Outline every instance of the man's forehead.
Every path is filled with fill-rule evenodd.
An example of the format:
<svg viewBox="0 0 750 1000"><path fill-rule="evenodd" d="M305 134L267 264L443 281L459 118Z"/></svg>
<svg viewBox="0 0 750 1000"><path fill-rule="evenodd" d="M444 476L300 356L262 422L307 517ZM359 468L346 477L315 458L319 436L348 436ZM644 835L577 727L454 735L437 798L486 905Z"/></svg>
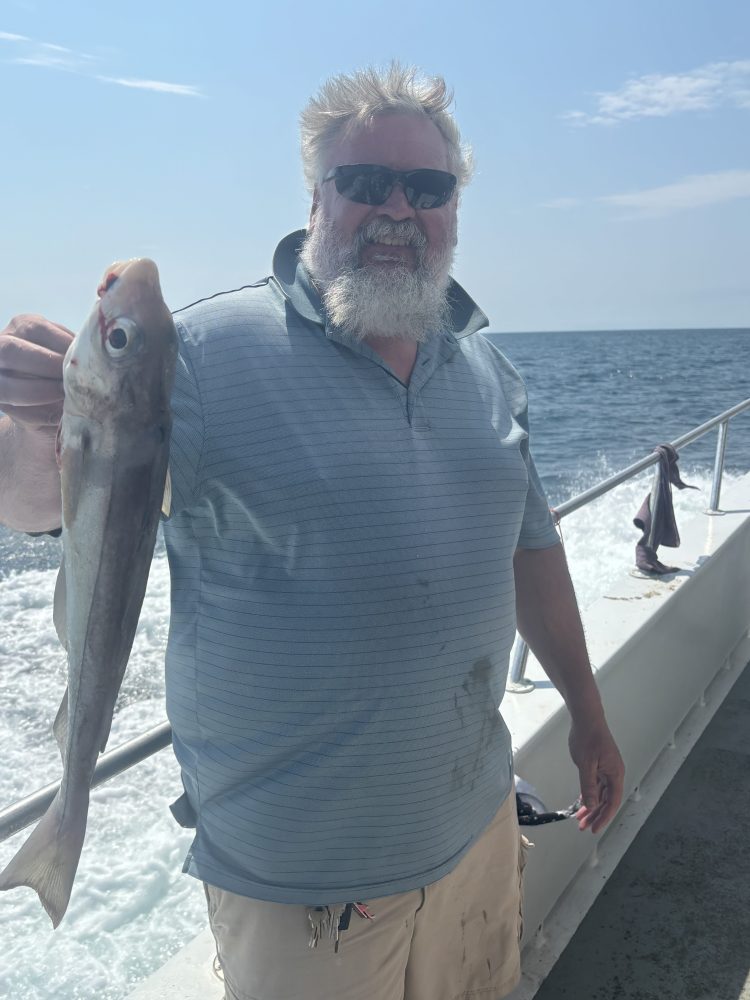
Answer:
<svg viewBox="0 0 750 1000"><path fill-rule="evenodd" d="M375 116L367 122L355 125L337 139L331 147L327 159L327 168L346 163L375 163L400 169L413 169L424 167L447 169L449 157L447 144L441 132L431 119L420 113L389 113Z"/></svg>

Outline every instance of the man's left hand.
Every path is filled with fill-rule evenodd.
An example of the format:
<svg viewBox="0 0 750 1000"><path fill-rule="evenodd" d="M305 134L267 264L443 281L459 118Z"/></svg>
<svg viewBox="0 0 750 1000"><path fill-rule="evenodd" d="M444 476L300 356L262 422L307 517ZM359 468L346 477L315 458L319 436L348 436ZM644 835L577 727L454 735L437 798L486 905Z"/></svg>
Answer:
<svg viewBox="0 0 750 1000"><path fill-rule="evenodd" d="M624 780L624 763L606 722L602 719L593 725L574 721L570 732L569 747L571 756L579 771L583 805L576 815L580 830L590 828L593 834L599 832L615 815L622 801Z"/></svg>

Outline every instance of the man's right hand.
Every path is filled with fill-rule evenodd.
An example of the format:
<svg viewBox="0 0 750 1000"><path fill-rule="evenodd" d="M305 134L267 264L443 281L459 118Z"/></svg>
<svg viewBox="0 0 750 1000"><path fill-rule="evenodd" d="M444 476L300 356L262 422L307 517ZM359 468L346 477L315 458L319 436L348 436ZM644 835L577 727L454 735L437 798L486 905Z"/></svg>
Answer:
<svg viewBox="0 0 750 1000"><path fill-rule="evenodd" d="M61 525L60 476L56 460L56 435L62 414L64 393L62 375L63 359L74 335L65 328L34 314L15 317L0 334L0 523L16 530L34 532L53 530Z"/></svg>
<svg viewBox="0 0 750 1000"><path fill-rule="evenodd" d="M62 364L64 356L74 336L70 330L36 315L21 315L12 319L4 330L0 331L0 411L12 419L21 430L42 436L54 435L62 415L63 397Z"/></svg>

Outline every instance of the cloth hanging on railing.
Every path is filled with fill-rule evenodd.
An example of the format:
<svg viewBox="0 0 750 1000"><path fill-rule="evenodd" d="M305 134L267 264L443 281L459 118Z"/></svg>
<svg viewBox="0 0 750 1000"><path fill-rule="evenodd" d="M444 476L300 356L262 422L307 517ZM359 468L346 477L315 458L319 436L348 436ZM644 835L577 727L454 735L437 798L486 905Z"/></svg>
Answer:
<svg viewBox="0 0 750 1000"><path fill-rule="evenodd" d="M636 567L642 571L659 575L677 571L678 567L667 566L659 561L656 551L660 545L675 548L680 546L680 538L676 522L672 499L671 485L675 486L679 489L698 489L681 481L677 465L678 454L671 444L663 444L654 449L659 455L655 487L645 499L633 522L643 533L636 546ZM654 511L651 504L652 495L654 499Z"/></svg>

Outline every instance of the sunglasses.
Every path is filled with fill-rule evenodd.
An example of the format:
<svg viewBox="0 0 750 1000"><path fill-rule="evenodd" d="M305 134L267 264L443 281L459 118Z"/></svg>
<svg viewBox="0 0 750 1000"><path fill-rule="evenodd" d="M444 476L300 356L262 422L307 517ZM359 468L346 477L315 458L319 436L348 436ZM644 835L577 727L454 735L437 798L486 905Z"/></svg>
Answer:
<svg viewBox="0 0 750 1000"><path fill-rule="evenodd" d="M446 171L425 168L408 171L396 171L383 166L371 164L356 164L336 166L323 180L322 184L333 180L338 193L352 202L374 206L383 205L388 199L397 183L401 185L409 205L416 209L428 209L443 206L450 200L457 182L456 176Z"/></svg>

